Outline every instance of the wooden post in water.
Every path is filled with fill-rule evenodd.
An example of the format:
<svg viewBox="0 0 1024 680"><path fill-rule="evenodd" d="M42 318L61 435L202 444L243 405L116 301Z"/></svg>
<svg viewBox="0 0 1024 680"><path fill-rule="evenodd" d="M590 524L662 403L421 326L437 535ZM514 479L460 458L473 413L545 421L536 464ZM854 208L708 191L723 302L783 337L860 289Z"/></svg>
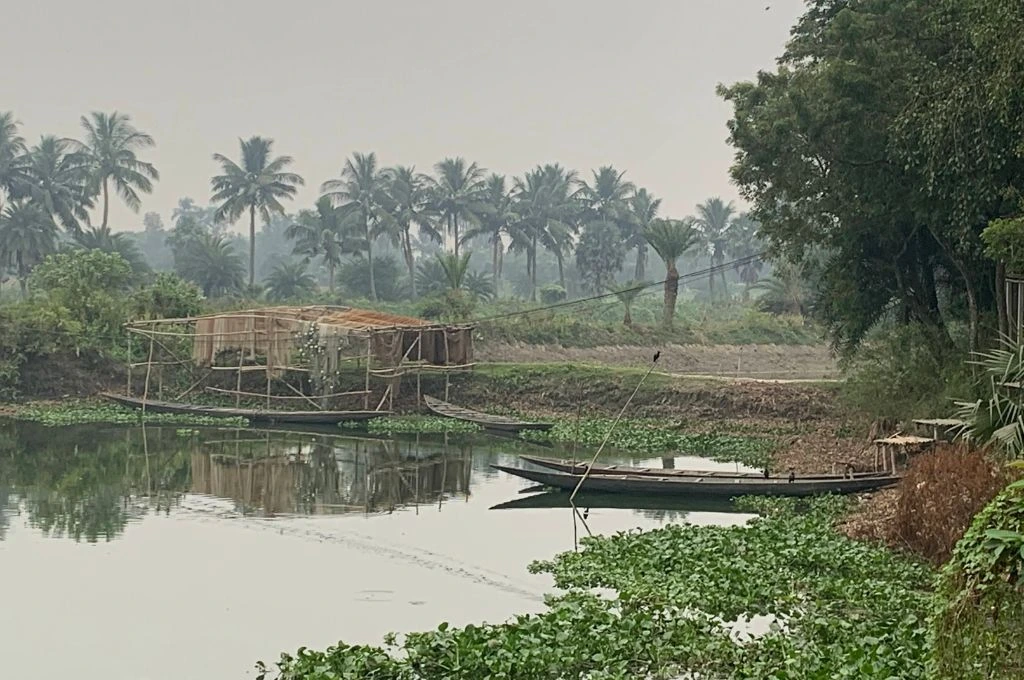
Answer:
<svg viewBox="0 0 1024 680"><path fill-rule="evenodd" d="M416 380L417 398L416 402L417 408L420 408L422 402L421 389L422 359L423 330L419 331L417 342L418 344L418 350L416 376Z"/></svg>
<svg viewBox="0 0 1024 680"><path fill-rule="evenodd" d="M129 328L127 342L127 367L126 390L126 396L131 397L132 389L132 332Z"/></svg>
<svg viewBox="0 0 1024 680"><path fill-rule="evenodd" d="M449 402L450 380L450 351L449 351L447 327L442 329L444 343L445 379L445 402Z"/></svg>
<svg viewBox="0 0 1024 680"><path fill-rule="evenodd" d="M243 372L244 356L244 345L241 341L238 348L239 354L239 358L237 370L236 385L236 409L240 406L242 376Z"/></svg>
<svg viewBox="0 0 1024 680"><path fill-rule="evenodd" d="M370 368L372 352L372 331L366 338L367 348L365 373L364 400L364 410L369 410L370 388Z"/></svg>
<svg viewBox="0 0 1024 680"><path fill-rule="evenodd" d="M145 415L152 365L154 349L154 336L150 334L150 343L147 362L146 375L142 400L142 415Z"/></svg>

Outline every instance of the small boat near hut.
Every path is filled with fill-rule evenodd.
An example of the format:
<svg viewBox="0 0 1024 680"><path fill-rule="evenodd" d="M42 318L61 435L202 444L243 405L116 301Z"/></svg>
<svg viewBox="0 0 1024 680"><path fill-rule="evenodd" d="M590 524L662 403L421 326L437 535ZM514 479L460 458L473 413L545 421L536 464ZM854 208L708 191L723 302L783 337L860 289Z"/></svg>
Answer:
<svg viewBox="0 0 1024 680"><path fill-rule="evenodd" d="M508 417L490 414L462 407L428 396L424 395L423 399L425 404L430 411L439 416L452 418L476 424L487 430L515 433L526 430L543 431L550 430L554 423L538 422L527 422Z"/></svg>
<svg viewBox="0 0 1024 680"><path fill-rule="evenodd" d="M350 421L362 421L391 414L387 411L336 411L320 410L310 411L270 410L208 406L203 405L140 399L111 393L104 393L100 395L111 401L127 407L142 409L156 413L168 413L220 417L243 417L252 422L270 423L319 424L334 424Z"/></svg>
<svg viewBox="0 0 1024 680"><path fill-rule="evenodd" d="M700 477L615 474L597 474L593 472L586 476L549 470L535 470L492 465L494 469L546 486L571 491L583 480L580 491L673 496L709 496L730 497L746 495L766 495L802 497L828 493L846 494L871 491L897 483L902 478L897 475L881 475L868 477L815 479L811 478L724 476L705 475Z"/></svg>

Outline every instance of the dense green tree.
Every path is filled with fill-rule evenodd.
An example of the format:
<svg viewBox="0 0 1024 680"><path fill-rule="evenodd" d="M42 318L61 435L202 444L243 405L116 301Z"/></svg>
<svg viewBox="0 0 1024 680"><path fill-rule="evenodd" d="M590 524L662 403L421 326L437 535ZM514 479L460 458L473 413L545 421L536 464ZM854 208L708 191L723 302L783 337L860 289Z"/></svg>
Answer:
<svg viewBox="0 0 1024 680"><path fill-rule="evenodd" d="M667 272L664 284L664 302L663 325L670 330L673 326L676 303L678 295L678 285L679 275L676 264L679 258L699 242L700 237L691 218L686 220L655 219L645 232L645 237L652 248L664 262Z"/></svg>
<svg viewBox="0 0 1024 680"><path fill-rule="evenodd" d="M403 268L396 258L390 255L374 257L374 278L377 297L382 301L395 301L406 295L406 290L402 284ZM338 280L343 290L348 296L366 299L370 297L369 282L369 263L366 257L357 256L346 259L338 269Z"/></svg>
<svg viewBox="0 0 1024 680"><path fill-rule="evenodd" d="M50 255L32 271L30 282L33 292L40 294L50 303L62 309L79 323L85 331L85 337L108 344L109 338L121 334L127 307L127 294L132 274L129 264L118 254L92 250L77 249Z"/></svg>
<svg viewBox="0 0 1024 680"><path fill-rule="evenodd" d="M139 160L137 153L155 145L153 138L134 127L129 116L115 111L111 113L95 112L81 118L81 124L86 134L85 142L79 145L79 151L86 157L91 178L92 192L102 195L103 207L101 229L107 229L111 185L127 206L135 212L139 211L141 204L139 193L151 193L154 181L159 179L159 173L151 163Z"/></svg>
<svg viewBox="0 0 1024 680"><path fill-rule="evenodd" d="M616 275L621 271L625 256L625 249L621 233L613 222L607 221L595 221L586 225L581 233L576 250L576 264L582 278L593 292L600 292L614 285Z"/></svg>
<svg viewBox="0 0 1024 680"><path fill-rule="evenodd" d="M431 205L430 178L416 171L413 166L396 166L386 170L388 203L388 232L392 234L400 249L407 269L413 297L417 296L415 276L416 264L412 227L417 227L420 232L437 241L443 241L443 237L436 229Z"/></svg>
<svg viewBox="0 0 1024 680"><path fill-rule="evenodd" d="M140 287L131 294L131 313L135 318L150 319L167 318L171 319L184 318L196 315L202 310L202 295L197 286L170 272L159 272L151 283Z"/></svg>
<svg viewBox="0 0 1024 680"><path fill-rule="evenodd" d="M25 171L30 179L28 194L54 216L57 221L73 236L81 233L83 223L89 220L88 210L93 207L93 197L90 193L90 161L86 154L75 150L75 141L45 135L28 153L28 161Z"/></svg>
<svg viewBox="0 0 1024 680"><path fill-rule="evenodd" d="M19 134L19 123L11 112L0 112L0 200L5 193L8 197L16 197L24 193L29 183L29 178L27 174L27 162L25 141Z"/></svg>
<svg viewBox="0 0 1024 680"><path fill-rule="evenodd" d="M446 229L446 234L453 246L453 253L458 256L460 245L460 225L477 223L483 197L485 170L474 163L467 163L463 157L444 158L435 165L436 178L432 179L430 188L433 209L439 216Z"/></svg>
<svg viewBox="0 0 1024 680"><path fill-rule="evenodd" d="M629 200L631 231L626 246L637 250L634 279L643 280L646 274L647 252L647 241L644 235L657 217L662 200L653 197L645 188L639 188Z"/></svg>
<svg viewBox="0 0 1024 680"><path fill-rule="evenodd" d="M315 210L306 210L300 211L295 222L286 229L285 237L294 242L293 253L304 256L308 262L309 258L318 257L327 268L329 289L332 295L335 291L336 271L344 255L360 252L367 246L361 235L352 233L353 222L343 216L341 210L333 205L329 197L321 197L316 204Z"/></svg>
<svg viewBox="0 0 1024 680"><path fill-rule="evenodd" d="M58 229L50 214L39 204L24 200L8 203L0 214L0 267L12 267L19 282L23 297L27 297L27 284L29 275L33 268L56 249Z"/></svg>
<svg viewBox="0 0 1024 680"><path fill-rule="evenodd" d="M977 284L992 270L965 240L963 249L946 235L951 207L943 197L930 193L927 179L916 165L905 160L895 139L902 115L911 105L920 80L932 71L933 50L942 50L941 43L927 39L934 21L941 19L934 3L890 0L861 0L856 6L836 0L815 1L794 28L787 48L774 72L760 72L755 82L740 83L720 91L734 107L729 139L738 151L731 173L772 251L798 263L809 248L821 248L829 253L817 280L816 315L824 322L835 345L850 352L881 318L895 309L900 316L923 325L936 353L944 353L952 344L946 314L957 314L957 308L939 305L940 284L952 299L973 298L977 308L981 289Z"/></svg>
<svg viewBox="0 0 1024 680"><path fill-rule="evenodd" d="M347 159L341 173L341 178L325 182L321 188L324 197L339 209L341 218L356 225L355 231L364 242L368 270L370 298L373 302L378 300L374 270L374 243L386 226L385 216L388 199L388 178L378 167L375 153L362 154L357 152Z"/></svg>
<svg viewBox="0 0 1024 680"><path fill-rule="evenodd" d="M726 251L730 238L730 229L736 210L732 202L727 203L717 196L709 199L697 206L697 219L695 224L699 230L703 247L708 253L711 265L720 267L725 263ZM714 272L709 274L709 291L712 298L714 297ZM719 272L723 288L723 292L727 292L724 269Z"/></svg>
<svg viewBox="0 0 1024 680"><path fill-rule="evenodd" d="M176 269L182 277L196 283L207 297L217 296L240 291L244 284L245 265L231 244L222 237L206 233L201 233L184 242L180 253L176 260Z"/></svg>
<svg viewBox="0 0 1024 680"><path fill-rule="evenodd" d="M249 218L249 285L252 289L255 284L256 214L260 215L265 222L269 222L272 214L284 214L281 200L294 198L298 187L305 183L300 175L285 170L292 164L292 158L288 156L272 157L273 140L255 136L247 140L239 139L241 165L221 154L214 154L213 158L221 165L222 174L212 177L211 182L213 193L211 201L218 205L215 215L216 221L234 222L248 211Z"/></svg>
<svg viewBox="0 0 1024 680"><path fill-rule="evenodd" d="M267 298L272 301L301 300L307 298L316 292L316 283L314 277L308 272L306 263L299 261L281 262L276 265L264 282Z"/></svg>

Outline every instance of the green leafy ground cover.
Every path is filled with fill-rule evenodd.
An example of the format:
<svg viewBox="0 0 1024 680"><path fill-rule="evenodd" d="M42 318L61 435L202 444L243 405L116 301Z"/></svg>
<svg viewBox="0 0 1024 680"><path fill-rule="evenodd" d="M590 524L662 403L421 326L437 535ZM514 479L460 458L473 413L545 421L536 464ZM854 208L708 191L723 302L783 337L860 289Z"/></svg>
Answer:
<svg viewBox="0 0 1024 680"><path fill-rule="evenodd" d="M545 613L517 616L509 622L453 628L443 623L434 630L385 639L383 646L352 646L340 643L323 651L304 649L283 656L273 668L260 664L260 677L287 680L414 680L439 678L474 680L675 678L689 672L707 678L793 679L870 678L922 678L927 646L926 620L931 569L883 548L847 539L832 529L834 520L845 511L844 501L823 497L804 506L787 499L759 499L745 505L762 513L747 525L734 527L671 525L661 529L584 539L582 550L531 565L531 571L552 573L563 593L549 597ZM721 623L756 614L771 614L778 620L763 636L735 635ZM616 590L617 598L602 597L589 590L597 586Z"/></svg>
<svg viewBox="0 0 1024 680"><path fill-rule="evenodd" d="M30 421L53 427L96 423L119 424L138 424L144 422L154 424L174 424L204 426L234 426L243 427L248 425L248 420L240 417L217 417L197 415L145 412L144 416L140 410L130 409L116 405L85 401L73 401L56 404L33 404L13 406L5 415L18 420Z"/></svg>
<svg viewBox="0 0 1024 680"><path fill-rule="evenodd" d="M375 434L391 435L396 434L472 433L481 431L480 427L472 423L448 418L429 416L411 415L413 416L395 416L378 418L363 422L344 422L339 424L343 429L360 430Z"/></svg>

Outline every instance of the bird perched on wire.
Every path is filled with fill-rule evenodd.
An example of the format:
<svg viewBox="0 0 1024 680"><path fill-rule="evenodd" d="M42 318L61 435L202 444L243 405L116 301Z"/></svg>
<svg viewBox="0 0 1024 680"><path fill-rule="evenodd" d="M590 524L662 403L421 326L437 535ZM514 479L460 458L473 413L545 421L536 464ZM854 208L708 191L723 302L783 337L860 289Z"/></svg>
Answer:
<svg viewBox="0 0 1024 680"><path fill-rule="evenodd" d="M655 363L659 360L661 353L659 349L654 355L651 363Z"/></svg>

